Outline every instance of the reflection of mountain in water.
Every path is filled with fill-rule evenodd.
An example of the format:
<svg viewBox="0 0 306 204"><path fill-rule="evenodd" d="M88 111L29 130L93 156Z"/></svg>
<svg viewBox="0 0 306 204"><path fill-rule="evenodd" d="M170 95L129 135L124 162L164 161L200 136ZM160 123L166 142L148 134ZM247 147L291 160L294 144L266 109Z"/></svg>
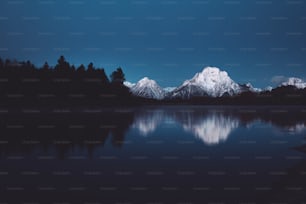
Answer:
<svg viewBox="0 0 306 204"><path fill-rule="evenodd" d="M245 110L237 108L235 109L224 109L210 110L206 108L194 107L193 108L187 107L186 109L160 108L148 110L144 109L136 112L133 127L137 129L142 136L146 136L156 130L160 124L165 123L168 121L175 121L175 123L183 127L184 131L192 133L197 138L202 140L206 145L211 145L226 141L232 131L233 131L240 126L250 126L255 121L260 121L264 123L269 123L284 130L294 133L299 133L305 130L306 122L306 115L298 109L294 110L283 111L266 109L250 110Z"/></svg>
<svg viewBox="0 0 306 204"><path fill-rule="evenodd" d="M168 107L154 108L155 107L136 109L133 111L113 111L109 110L96 113L32 113L1 113L0 124L0 153L6 155L12 153L22 153L31 152L36 149L40 149L44 151L56 150L62 158L70 151L75 148L88 150L89 155L98 147L102 147L107 143L115 147L120 147L124 145L124 141L128 131L132 127L139 131L139 135L146 136L155 132L160 125L166 128L170 124L169 134L176 128L182 127L185 131L190 133L195 137L201 140L207 145L211 145L226 141L232 132L239 126L247 127L251 125L256 121L266 124L271 124L281 130L286 130L293 134L300 133L305 130L306 124L306 114L298 108L286 111L274 111L267 108L256 109L252 111L246 111L240 108L219 108L215 110L208 107Z"/></svg>
<svg viewBox="0 0 306 204"><path fill-rule="evenodd" d="M284 128L283 129L293 134L300 133L301 133L306 129L306 125L302 123L297 123L297 124L289 126L288 126Z"/></svg>
<svg viewBox="0 0 306 204"><path fill-rule="evenodd" d="M155 131L159 124L163 121L164 115L164 111L160 110L154 111L147 111L143 110L141 111L136 111L135 119L133 124L133 128L136 128L142 136L146 136L151 133Z"/></svg>
<svg viewBox="0 0 306 204"><path fill-rule="evenodd" d="M137 128L141 135L145 136L155 131L161 123L168 121L175 121L178 125L182 126L184 130L193 134L197 138L201 140L206 144L211 145L220 143L222 141L226 141L231 132L239 126L239 120L233 116L228 114L224 114L219 112L209 112L206 110L200 110L180 111L168 109L164 110L158 110L144 111L136 114L134 123L132 127Z"/></svg>
<svg viewBox="0 0 306 204"><path fill-rule="evenodd" d="M231 116L226 116L222 114L218 113L209 113L204 115L200 114L195 114L195 112L189 112L182 118L177 116L177 119L182 125L185 131L191 132L194 136L202 140L206 144L210 145L217 144L223 141L226 141L231 132L235 129L238 128L239 122L238 120Z"/></svg>

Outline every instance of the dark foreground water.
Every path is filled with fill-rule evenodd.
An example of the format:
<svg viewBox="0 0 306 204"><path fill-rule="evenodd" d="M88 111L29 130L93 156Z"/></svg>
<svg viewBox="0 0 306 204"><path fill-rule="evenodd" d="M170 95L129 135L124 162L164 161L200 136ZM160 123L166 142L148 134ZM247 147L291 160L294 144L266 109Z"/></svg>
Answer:
<svg viewBox="0 0 306 204"><path fill-rule="evenodd" d="M306 127L306 108L296 107L285 108L279 107L200 107L172 106L168 107L154 107L103 109L86 109L77 111L63 110L55 110L48 112L40 112L32 110L24 110L20 113L0 111L0 203L84 203L88 204L105 203L253 203L306 203L306 145L305 141Z"/></svg>

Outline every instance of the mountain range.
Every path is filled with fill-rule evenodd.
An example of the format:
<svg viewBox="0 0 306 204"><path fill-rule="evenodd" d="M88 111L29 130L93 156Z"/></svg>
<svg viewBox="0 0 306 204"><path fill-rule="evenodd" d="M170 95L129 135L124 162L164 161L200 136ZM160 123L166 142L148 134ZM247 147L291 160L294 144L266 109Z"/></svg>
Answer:
<svg viewBox="0 0 306 204"><path fill-rule="evenodd" d="M206 67L200 72L195 74L193 78L185 81L181 85L177 87L173 87L163 88L155 81L146 77L142 79L135 84L129 82L125 82L125 85L130 88L131 93L136 96L151 99L155 99L160 100L168 98L191 99L189 98L203 96L216 98L226 96L234 96L240 94L244 92L254 92L256 93L264 91L270 91L274 88L268 87L264 89L254 88L251 83L244 84L240 84L231 79L227 72L223 71L216 67ZM306 88L306 83L301 79L292 77L287 79L287 81L281 83L279 86L293 86L299 89L303 89Z"/></svg>

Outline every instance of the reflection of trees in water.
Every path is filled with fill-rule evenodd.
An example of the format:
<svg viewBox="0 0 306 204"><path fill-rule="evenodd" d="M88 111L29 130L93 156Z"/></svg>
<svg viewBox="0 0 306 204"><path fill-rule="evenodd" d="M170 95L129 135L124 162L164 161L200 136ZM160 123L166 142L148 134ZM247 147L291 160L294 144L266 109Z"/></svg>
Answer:
<svg viewBox="0 0 306 204"><path fill-rule="evenodd" d="M133 112L104 112L100 114L89 114L83 113L78 114L68 113L44 115L36 115L29 116L25 114L9 115L5 118L1 118L0 123L0 140L2 141L0 145L0 151L2 154L25 153L30 153L36 148L41 148L42 152L46 152L55 150L62 158L72 149L87 150L89 155L92 155L94 149L99 146L103 146L109 138L113 146L120 147L123 143L126 132L133 123Z"/></svg>
<svg viewBox="0 0 306 204"><path fill-rule="evenodd" d="M238 108L223 108L190 107L184 108L176 107L152 108L147 108L137 109L134 111L106 111L99 113L75 113L31 114L2 114L0 121L0 151L3 155L21 153L31 153L35 148L39 148L46 152L55 150L63 158L72 149L87 150L89 155L92 155L95 148L104 145L108 139L114 147L121 147L124 143L125 136L130 127L137 129L141 135L145 136L155 131L161 123L174 122L183 127L184 130L193 134L196 138L200 139L206 144L217 144L227 139L231 132L240 126L247 126L251 124L255 121L261 121L264 123L269 123L275 126L293 133L300 132L305 129L306 121L306 114L298 109L294 109L287 111L275 111L262 108L255 111L249 111Z"/></svg>

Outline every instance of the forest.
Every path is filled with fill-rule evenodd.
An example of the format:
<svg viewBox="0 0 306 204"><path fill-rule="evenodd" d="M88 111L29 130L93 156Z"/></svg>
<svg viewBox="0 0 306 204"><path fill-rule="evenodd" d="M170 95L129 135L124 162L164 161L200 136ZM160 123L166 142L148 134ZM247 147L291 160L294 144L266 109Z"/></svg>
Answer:
<svg viewBox="0 0 306 204"><path fill-rule="evenodd" d="M129 89L122 84L125 80L125 75L120 67L111 73L109 78L103 68L96 68L93 63L89 63L86 68L82 63L78 68L67 62L64 56L60 56L55 67L50 67L47 61L42 67L37 67L29 61L5 60L0 59L0 93L1 105L10 106L26 106L30 105L39 106L52 106L56 107L67 106L72 107L75 105L102 105L100 104L119 105L127 104L135 98L130 94Z"/></svg>

